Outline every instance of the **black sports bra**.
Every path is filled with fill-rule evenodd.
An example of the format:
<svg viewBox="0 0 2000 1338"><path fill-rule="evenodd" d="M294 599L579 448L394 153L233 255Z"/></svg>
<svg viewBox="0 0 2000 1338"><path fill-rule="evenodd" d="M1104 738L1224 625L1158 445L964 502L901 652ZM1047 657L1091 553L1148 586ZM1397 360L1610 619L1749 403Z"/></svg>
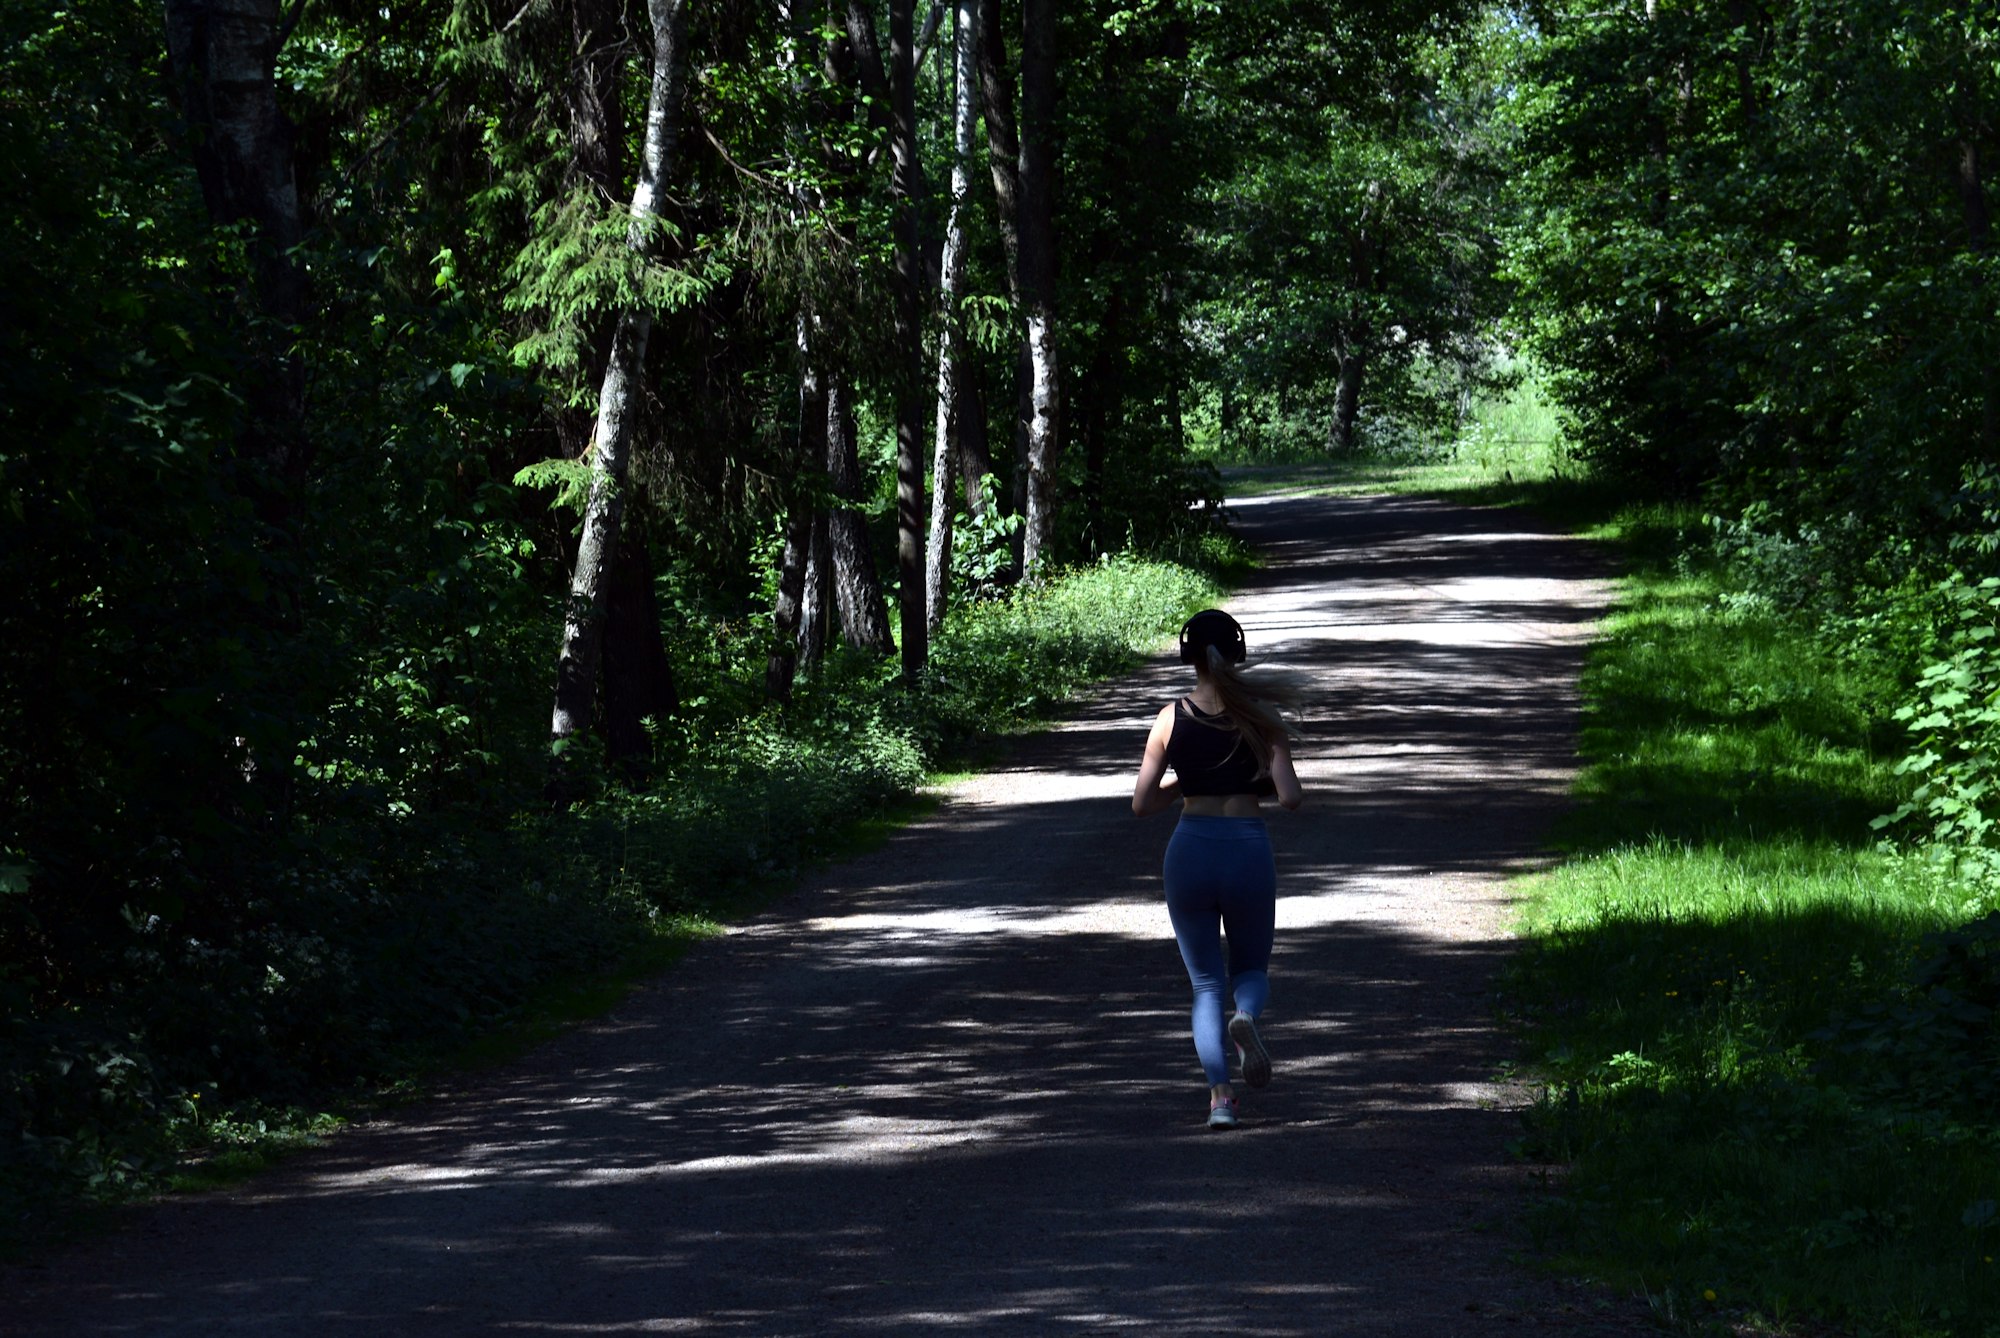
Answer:
<svg viewBox="0 0 2000 1338"><path fill-rule="evenodd" d="M1176 703L1175 725L1167 743L1167 755L1184 795L1274 795L1276 785L1269 775L1259 777L1256 756L1225 715L1209 715L1184 697Z"/></svg>

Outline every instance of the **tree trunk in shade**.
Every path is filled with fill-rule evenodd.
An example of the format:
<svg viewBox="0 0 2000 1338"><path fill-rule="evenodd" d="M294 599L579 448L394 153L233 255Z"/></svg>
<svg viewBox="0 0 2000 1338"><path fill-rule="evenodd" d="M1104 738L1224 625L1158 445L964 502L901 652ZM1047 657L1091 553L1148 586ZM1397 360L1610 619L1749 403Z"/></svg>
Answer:
<svg viewBox="0 0 2000 1338"><path fill-rule="evenodd" d="M254 501L266 521L279 522L289 514L289 493L301 482L306 464L304 367L290 351L292 332L306 313L306 276L292 253L305 236L293 151L295 130L278 104L274 63L286 30L280 0L165 0L164 13L166 43L177 106L187 125L197 174L209 217L218 224L253 223L252 261L256 304L268 327L251 335L245 393L248 420L240 444L242 455L261 471Z"/></svg>
<svg viewBox="0 0 2000 1338"><path fill-rule="evenodd" d="M1022 305L1019 229L1020 207L1020 145L1016 129L1014 79L1007 63L1003 16L1006 0L983 0L977 56L981 79L983 120L987 130L988 156L995 197L995 220L1002 244L1009 294L1018 308ZM1028 426L1032 418L1032 358L1024 322L1013 373L1013 398L1016 407L1009 439L1012 465L1010 506L1015 515L1025 511L1027 489ZM1017 529L1014 540L1016 566L1020 561L1021 535Z"/></svg>
<svg viewBox="0 0 2000 1338"><path fill-rule="evenodd" d="M801 597L801 608L797 642L800 665L809 668L819 663L826 654L834 611L834 573L829 516L823 509L813 514L805 577Z"/></svg>
<svg viewBox="0 0 2000 1338"><path fill-rule="evenodd" d="M848 389L837 377L829 382L827 397L827 468L835 503L828 516L836 601L845 640L859 648L886 655L893 647L884 593L873 562L865 521L857 506L862 490L853 404Z"/></svg>
<svg viewBox="0 0 2000 1338"><path fill-rule="evenodd" d="M629 525L622 531L604 594L606 612L602 664L605 736L608 761L637 774L651 758L651 744L643 724L647 718L671 715L679 706L671 665L661 633L660 614L650 553L644 539Z"/></svg>
<svg viewBox="0 0 2000 1338"><path fill-rule="evenodd" d="M1978 140L1969 133L1960 143L1958 183L1967 231L1968 247L1974 254L1987 255L1991 246L1991 222L1982 173L1982 160ZM1979 432L1980 454L1989 461L2000 449L2000 370L1989 361L1985 367Z"/></svg>
<svg viewBox="0 0 2000 1338"><path fill-rule="evenodd" d="M632 432L651 329L651 313L635 308L619 314L602 383L590 456L592 479L586 500L583 531L566 601L551 736L558 768L562 749L589 726L604 631L604 586L619 539ZM685 51L685 0L650 0L654 64L639 179L633 194L627 245L642 258L655 255L658 242L658 218L677 149Z"/></svg>
<svg viewBox="0 0 2000 1338"><path fill-rule="evenodd" d="M1328 448L1330 452L1343 453L1353 450L1356 444L1355 429L1361 386L1367 358L1358 339L1338 354L1338 376L1335 405L1329 430Z"/></svg>
<svg viewBox="0 0 2000 1338"><path fill-rule="evenodd" d="M795 506L788 523L780 564L774 611L773 643L767 657L765 691L768 698L789 703L798 660L798 644L805 582L811 551L812 515L810 506Z"/></svg>
<svg viewBox="0 0 2000 1338"><path fill-rule="evenodd" d="M895 257L894 272L897 563L898 575L898 626L902 666L906 680L919 678L927 662L928 639L924 605L924 483L921 444L922 278L917 203L923 193L916 125L913 0L890 0L888 70L891 93Z"/></svg>
<svg viewBox="0 0 2000 1338"><path fill-rule="evenodd" d="M967 513L976 518L984 518L986 509L983 489L991 468L987 431L986 402L979 367L975 362L967 366L961 382L957 416L957 452L960 475L966 499Z"/></svg>

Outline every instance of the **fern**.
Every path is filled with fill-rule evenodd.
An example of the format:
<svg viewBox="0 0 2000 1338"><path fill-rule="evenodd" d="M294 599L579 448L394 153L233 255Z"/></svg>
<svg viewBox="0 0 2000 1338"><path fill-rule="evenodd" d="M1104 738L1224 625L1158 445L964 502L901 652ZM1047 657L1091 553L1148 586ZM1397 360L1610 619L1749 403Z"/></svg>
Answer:
<svg viewBox="0 0 2000 1338"><path fill-rule="evenodd" d="M520 469L512 478L516 487L538 489L555 488L555 494L550 503L552 509L574 511L581 514L596 471L583 461L561 458L541 460Z"/></svg>

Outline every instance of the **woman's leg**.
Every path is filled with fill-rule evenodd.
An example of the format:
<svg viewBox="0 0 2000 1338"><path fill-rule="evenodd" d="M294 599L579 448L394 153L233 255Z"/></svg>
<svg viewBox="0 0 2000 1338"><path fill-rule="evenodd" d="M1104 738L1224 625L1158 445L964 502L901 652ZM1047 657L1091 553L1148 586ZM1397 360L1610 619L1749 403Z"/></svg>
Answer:
<svg viewBox="0 0 2000 1338"><path fill-rule="evenodd" d="M1228 889L1220 899L1221 918L1227 933L1230 986L1235 1009L1259 1018L1269 998L1268 964L1273 949L1275 926L1275 867L1267 839L1255 844L1243 843Z"/></svg>
<svg viewBox="0 0 2000 1338"><path fill-rule="evenodd" d="M1164 869L1167 907L1193 991L1192 1026L1196 1051L1210 1087L1228 1083L1229 1072L1223 1000L1228 981L1221 939L1221 913L1214 870L1219 843L1203 840L1178 827L1167 851Z"/></svg>

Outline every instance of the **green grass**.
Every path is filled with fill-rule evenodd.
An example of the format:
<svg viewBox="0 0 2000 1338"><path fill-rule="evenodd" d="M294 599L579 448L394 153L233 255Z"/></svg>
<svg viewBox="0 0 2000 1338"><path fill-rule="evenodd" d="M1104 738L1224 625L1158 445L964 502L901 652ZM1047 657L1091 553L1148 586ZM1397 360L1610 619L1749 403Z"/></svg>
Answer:
<svg viewBox="0 0 2000 1338"><path fill-rule="evenodd" d="M1494 503L1525 499L1535 486L1577 480L1580 471L1565 447L1556 412L1532 368L1522 367L1514 388L1476 398L1456 431L1442 437L1392 422L1371 428L1364 424L1359 447L1349 455L1331 455L1322 448L1323 433L1292 432L1281 450L1256 445L1253 436L1225 451L1208 438L1208 456L1221 470L1233 497L1293 491L1307 495L1351 496L1378 493L1429 493L1482 494L1476 499Z"/></svg>
<svg viewBox="0 0 2000 1338"><path fill-rule="evenodd" d="M1905 788L1890 768L1903 740L1885 721L1899 688L1874 667L1828 653L1810 630L1732 594L1731 574L1706 558L1694 515L1630 509L1598 523L1628 560L1622 603L1606 623L1585 675L1584 771L1558 838L1566 857L1522 888L1522 950L1505 986L1528 1052L1548 1086L1529 1120L1524 1153L1570 1166L1534 1223L1543 1249L1557 1266L1647 1294L1663 1318L1685 1331L1778 1331L1793 1321L1832 1320L1863 1334L1981 1338L2000 1332L2000 1231L1986 1217L2000 1191L2000 1155L1991 1113L1901 1079L1914 1061L1897 1046L1925 1042L1921 993L1907 983L1923 935L1954 926L1963 900L1911 861L1877 851L1867 820L1894 807Z"/></svg>

